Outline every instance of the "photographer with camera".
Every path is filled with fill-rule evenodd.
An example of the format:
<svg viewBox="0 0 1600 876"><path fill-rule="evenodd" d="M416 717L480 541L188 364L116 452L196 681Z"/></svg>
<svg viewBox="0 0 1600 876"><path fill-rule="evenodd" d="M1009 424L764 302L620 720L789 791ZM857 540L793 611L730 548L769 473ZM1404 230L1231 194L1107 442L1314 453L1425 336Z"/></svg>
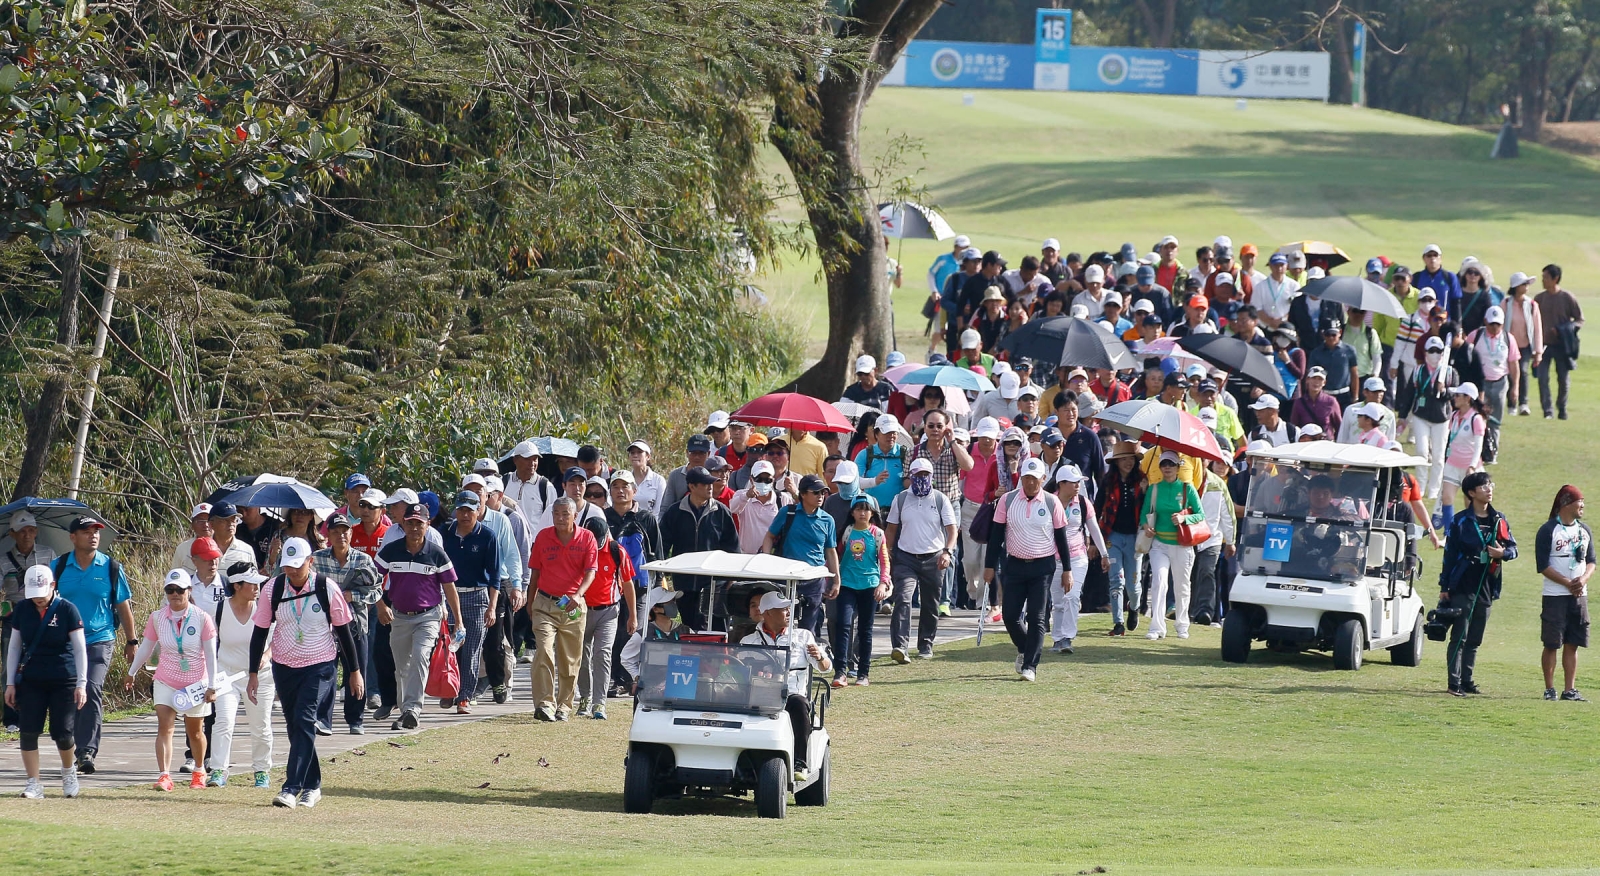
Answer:
<svg viewBox="0 0 1600 876"><path fill-rule="evenodd" d="M1506 518L1492 506L1493 483L1487 471L1471 472L1462 479L1461 490L1471 504L1446 523L1446 539L1440 575L1440 605L1428 618L1436 625L1440 623L1449 625L1449 644L1447 652L1448 690L1454 697L1481 693L1472 677L1477 649L1481 643L1492 602L1500 597L1502 585L1501 564L1517 558L1517 548Z"/></svg>
<svg viewBox="0 0 1600 876"><path fill-rule="evenodd" d="M1596 570L1596 557L1592 532L1581 520L1585 509L1584 497L1574 485L1563 485L1554 499L1550 517L1536 534L1536 565L1542 577L1541 637L1543 646L1542 666L1545 683L1544 700L1559 699L1553 682L1558 653L1565 678L1559 700L1584 702L1585 698L1575 688L1578 648L1587 646L1589 623L1587 600L1587 583Z"/></svg>

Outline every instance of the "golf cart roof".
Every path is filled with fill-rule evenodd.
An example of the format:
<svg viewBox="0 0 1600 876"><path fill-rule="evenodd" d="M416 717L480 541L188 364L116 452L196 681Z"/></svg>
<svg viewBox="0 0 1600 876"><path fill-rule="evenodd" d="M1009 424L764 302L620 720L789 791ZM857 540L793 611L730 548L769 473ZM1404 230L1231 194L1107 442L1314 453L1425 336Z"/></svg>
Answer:
<svg viewBox="0 0 1600 876"><path fill-rule="evenodd" d="M805 581L828 577L829 573L826 567L812 566L806 563L766 554L739 554L720 551L705 551L688 553L646 564L645 569L651 572L702 576L726 579L744 579L774 581Z"/></svg>
<svg viewBox="0 0 1600 876"><path fill-rule="evenodd" d="M1248 456L1290 463L1310 463L1351 466L1376 469L1405 468L1427 465L1429 460L1416 456L1361 444L1344 444L1332 441L1323 440L1313 442L1291 443L1264 450L1250 452Z"/></svg>

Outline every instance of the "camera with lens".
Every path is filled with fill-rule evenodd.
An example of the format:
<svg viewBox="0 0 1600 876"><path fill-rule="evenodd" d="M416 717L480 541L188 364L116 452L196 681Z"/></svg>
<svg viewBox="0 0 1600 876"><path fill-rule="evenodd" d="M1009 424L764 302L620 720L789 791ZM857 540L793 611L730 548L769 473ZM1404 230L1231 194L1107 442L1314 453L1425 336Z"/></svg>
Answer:
<svg viewBox="0 0 1600 876"><path fill-rule="evenodd" d="M1442 604L1429 612L1423 628L1427 638L1433 641L1445 641L1452 626L1466 616L1466 609L1462 607L1454 607L1446 604Z"/></svg>

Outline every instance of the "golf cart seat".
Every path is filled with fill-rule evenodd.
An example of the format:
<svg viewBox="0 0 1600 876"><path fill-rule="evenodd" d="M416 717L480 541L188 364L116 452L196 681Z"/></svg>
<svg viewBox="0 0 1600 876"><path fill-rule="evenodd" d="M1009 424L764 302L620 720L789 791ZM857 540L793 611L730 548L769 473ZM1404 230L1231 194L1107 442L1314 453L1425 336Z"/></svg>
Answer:
<svg viewBox="0 0 1600 876"><path fill-rule="evenodd" d="M1386 576L1392 568L1403 572L1406 558L1406 536L1399 530L1375 528L1369 533L1366 562L1371 574Z"/></svg>

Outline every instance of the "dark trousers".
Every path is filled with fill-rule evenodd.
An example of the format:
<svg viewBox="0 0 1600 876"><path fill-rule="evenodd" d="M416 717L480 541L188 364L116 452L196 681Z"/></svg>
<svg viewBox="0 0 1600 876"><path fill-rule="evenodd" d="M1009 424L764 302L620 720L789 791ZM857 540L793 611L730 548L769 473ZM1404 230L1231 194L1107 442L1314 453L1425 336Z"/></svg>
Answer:
<svg viewBox="0 0 1600 876"><path fill-rule="evenodd" d="M10 613L0 618L0 659L10 648L10 643L12 626ZM2 705L0 709L0 725L8 727L18 725L18 711L9 705Z"/></svg>
<svg viewBox="0 0 1600 876"><path fill-rule="evenodd" d="M94 757L98 752L103 714L103 690L113 653L114 639L87 645L88 674L85 704L77 710L74 726L80 757Z"/></svg>
<svg viewBox="0 0 1600 876"><path fill-rule="evenodd" d="M1527 405L1531 393L1530 378L1533 373L1532 362L1532 347L1519 347L1520 357L1517 364L1519 377L1515 397L1508 398L1508 405L1512 406L1513 411L1521 406Z"/></svg>
<svg viewBox="0 0 1600 876"><path fill-rule="evenodd" d="M1490 600L1487 595L1479 597L1474 604L1472 593L1451 592L1450 607L1465 609L1472 608L1470 615L1466 615L1452 625L1447 651L1448 686L1453 690L1472 682L1477 651L1482 642L1490 610Z"/></svg>
<svg viewBox="0 0 1600 876"><path fill-rule="evenodd" d="M481 680L477 694L482 694L487 690L510 686L514 661L514 655L510 631L512 627L510 601L503 592L496 604L494 625L486 629L483 643Z"/></svg>
<svg viewBox="0 0 1600 876"><path fill-rule="evenodd" d="M1035 669L1041 660L1045 613L1047 604L1046 595L1051 577L1055 574L1056 562L1054 557L1030 560L1007 556L1004 562L1004 571L1002 615L1006 629L1023 660L1023 669Z"/></svg>
<svg viewBox="0 0 1600 876"><path fill-rule="evenodd" d="M702 608L703 591L699 589L682 591L676 601L681 622L692 630L697 631L703 631L707 630L706 615Z"/></svg>
<svg viewBox="0 0 1600 876"><path fill-rule="evenodd" d="M804 768L807 763L811 722L810 702L805 695L796 693L788 696L785 707L791 721L794 738L794 764L796 770Z"/></svg>
<svg viewBox="0 0 1600 876"><path fill-rule="evenodd" d="M823 594L826 584L825 580L802 583L797 590L798 609L796 613L797 626L807 629L821 642L823 635L822 631L825 618L823 606Z"/></svg>
<svg viewBox="0 0 1600 876"><path fill-rule="evenodd" d="M1218 562L1217 581L1218 598L1216 620L1220 620L1226 616L1230 603L1231 586L1238 573L1238 557L1236 553L1234 557L1220 557Z"/></svg>
<svg viewBox="0 0 1600 876"><path fill-rule="evenodd" d="M59 680L36 680L24 679L15 687L20 733L20 750L25 751L37 751L38 739L45 729L47 717L50 734L59 751L70 751L74 745L73 729L76 712L74 701L76 686L74 678Z"/></svg>
<svg viewBox="0 0 1600 876"><path fill-rule="evenodd" d="M375 683L382 708L393 708L398 706L399 698L395 664L391 643L391 625L379 623L373 630L374 647L371 653L371 668L375 679L366 681L370 691Z"/></svg>
<svg viewBox="0 0 1600 876"><path fill-rule="evenodd" d="M1556 370L1557 387L1556 410L1564 416L1567 411L1571 367L1569 359L1558 350L1547 349L1545 356L1536 370L1541 404L1545 416L1552 415L1552 404L1549 378L1552 367Z"/></svg>
<svg viewBox="0 0 1600 876"><path fill-rule="evenodd" d="M853 663L858 678L868 678L873 644L873 624L876 605L875 588L856 589L842 586L835 602L837 613L833 644L835 677L843 676ZM856 623L855 636L851 635L851 623Z"/></svg>
<svg viewBox="0 0 1600 876"><path fill-rule="evenodd" d="M932 652L938 626L937 597L944 575L937 567L939 553L915 554L896 548L891 559L891 578L893 583L895 602L890 624L892 648L904 649L909 647L912 595L920 591L923 595L919 608L916 648L919 653Z"/></svg>
<svg viewBox="0 0 1600 876"><path fill-rule="evenodd" d="M336 683L336 660L304 667L289 667L273 661L272 668L277 695L285 717L289 746L283 790L296 794L305 790L319 790L321 786L320 766L315 745L315 725L324 702L331 703Z"/></svg>
<svg viewBox="0 0 1600 876"><path fill-rule="evenodd" d="M1215 622L1220 616L1217 609L1218 601L1218 562L1221 552L1221 544L1196 552L1191 581L1191 594L1189 608L1189 621L1200 620L1206 623Z"/></svg>
<svg viewBox="0 0 1600 876"><path fill-rule="evenodd" d="M355 669L361 673L365 685L371 685L369 650L369 643L371 632L367 608L364 606L353 608L350 630L354 639L356 665ZM343 713L346 724L353 727L363 725L366 711L366 697L355 698L350 691L347 675L341 683L344 700ZM325 726L331 726L331 714L332 702L330 698L329 712L322 717Z"/></svg>

